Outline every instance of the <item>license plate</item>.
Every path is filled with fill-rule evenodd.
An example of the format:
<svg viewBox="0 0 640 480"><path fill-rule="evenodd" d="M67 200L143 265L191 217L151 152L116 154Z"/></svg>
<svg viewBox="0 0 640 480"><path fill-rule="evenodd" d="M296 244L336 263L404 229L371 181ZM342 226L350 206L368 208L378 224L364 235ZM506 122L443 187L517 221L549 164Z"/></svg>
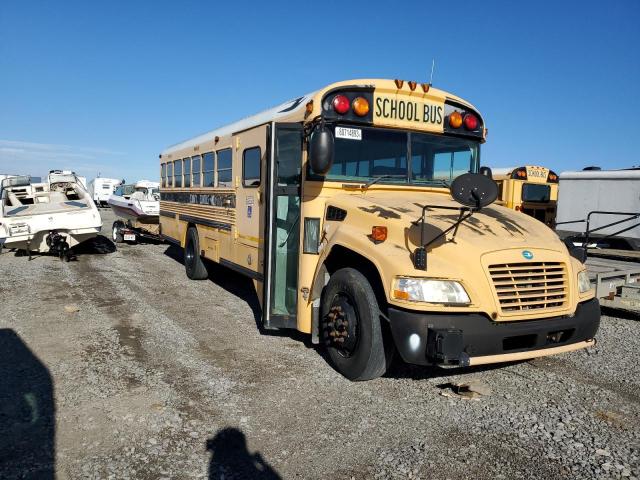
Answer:
<svg viewBox="0 0 640 480"><path fill-rule="evenodd" d="M339 127L335 127L335 137L338 138L351 140L355 140L359 141L362 140L362 130L355 128Z"/></svg>
<svg viewBox="0 0 640 480"><path fill-rule="evenodd" d="M124 234L124 240L127 241L135 241L136 239L136 238L135 234Z"/></svg>

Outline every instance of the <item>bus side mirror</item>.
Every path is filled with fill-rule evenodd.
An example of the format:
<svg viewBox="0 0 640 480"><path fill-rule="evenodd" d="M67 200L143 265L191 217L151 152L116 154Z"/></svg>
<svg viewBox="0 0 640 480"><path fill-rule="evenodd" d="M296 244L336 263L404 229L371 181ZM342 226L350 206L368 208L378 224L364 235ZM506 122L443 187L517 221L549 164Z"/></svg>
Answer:
<svg viewBox="0 0 640 480"><path fill-rule="evenodd" d="M331 168L334 158L334 138L332 133L323 123L315 127L311 135L309 143L309 162L311 169L315 174L324 176Z"/></svg>
<svg viewBox="0 0 640 480"><path fill-rule="evenodd" d="M479 172L480 174L492 179L492 172L491 168L486 166L482 166L481 168L480 166Z"/></svg>

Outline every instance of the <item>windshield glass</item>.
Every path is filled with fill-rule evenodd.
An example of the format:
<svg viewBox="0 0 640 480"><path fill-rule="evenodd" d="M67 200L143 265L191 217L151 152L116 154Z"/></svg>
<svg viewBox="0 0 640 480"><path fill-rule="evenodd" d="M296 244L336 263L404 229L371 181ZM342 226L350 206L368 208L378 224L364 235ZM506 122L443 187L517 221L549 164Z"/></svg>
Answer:
<svg viewBox="0 0 640 480"><path fill-rule="evenodd" d="M461 174L469 172L477 172L479 161L479 143L476 141L430 134L364 127L357 128L339 126L334 129L335 145L334 164L325 179L332 180L340 180L368 182L382 176L377 183L441 184L448 183Z"/></svg>
<svg viewBox="0 0 640 480"><path fill-rule="evenodd" d="M524 183L522 190L522 202L533 202L548 203L550 200L550 193L551 189L549 185L534 184Z"/></svg>

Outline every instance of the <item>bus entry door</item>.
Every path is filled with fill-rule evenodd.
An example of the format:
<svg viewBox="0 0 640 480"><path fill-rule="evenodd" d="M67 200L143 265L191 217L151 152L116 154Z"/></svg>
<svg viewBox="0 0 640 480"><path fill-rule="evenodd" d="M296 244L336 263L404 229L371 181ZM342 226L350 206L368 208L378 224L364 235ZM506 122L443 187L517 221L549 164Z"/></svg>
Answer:
<svg viewBox="0 0 640 480"><path fill-rule="evenodd" d="M271 153L273 161L268 162L268 174L267 213L265 237L265 281L263 311L263 321L266 328L296 328L300 229L300 190L302 159L302 124L281 123L272 125Z"/></svg>

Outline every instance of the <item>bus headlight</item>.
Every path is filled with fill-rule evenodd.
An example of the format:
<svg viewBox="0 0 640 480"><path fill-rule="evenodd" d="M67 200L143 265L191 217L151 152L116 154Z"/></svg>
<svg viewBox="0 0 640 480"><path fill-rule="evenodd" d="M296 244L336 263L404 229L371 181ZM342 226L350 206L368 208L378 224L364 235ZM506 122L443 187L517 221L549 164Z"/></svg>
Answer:
<svg viewBox="0 0 640 480"><path fill-rule="evenodd" d="M393 298L401 300L420 302L450 304L469 304L470 300L468 294L459 282L453 281L418 278L397 277L394 282Z"/></svg>
<svg viewBox="0 0 640 480"><path fill-rule="evenodd" d="M580 294L582 294L588 292L592 287L591 282L589 278L588 273L586 270L584 270L578 273L578 289Z"/></svg>

